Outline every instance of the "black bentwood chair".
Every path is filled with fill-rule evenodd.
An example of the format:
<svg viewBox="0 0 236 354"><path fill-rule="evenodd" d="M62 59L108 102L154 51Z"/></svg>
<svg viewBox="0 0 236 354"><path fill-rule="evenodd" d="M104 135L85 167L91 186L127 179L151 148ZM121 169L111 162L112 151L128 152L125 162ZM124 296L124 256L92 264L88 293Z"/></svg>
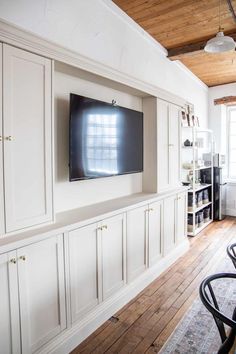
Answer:
<svg viewBox="0 0 236 354"><path fill-rule="evenodd" d="M230 349L233 347L236 336L236 307L234 310L232 315L232 319L226 316L221 312L212 287L211 282L217 279L222 279L223 282L225 278L236 280L236 274L228 273L220 273L209 276L205 279L201 283L199 291L201 300L204 305L209 311L212 314L218 329L221 338L222 344L218 350L218 354L225 354L229 353ZM230 329L226 334L225 325L229 325Z"/></svg>
<svg viewBox="0 0 236 354"><path fill-rule="evenodd" d="M234 266L236 269L236 243L234 243L230 245L227 248L227 253L230 258L231 259Z"/></svg>

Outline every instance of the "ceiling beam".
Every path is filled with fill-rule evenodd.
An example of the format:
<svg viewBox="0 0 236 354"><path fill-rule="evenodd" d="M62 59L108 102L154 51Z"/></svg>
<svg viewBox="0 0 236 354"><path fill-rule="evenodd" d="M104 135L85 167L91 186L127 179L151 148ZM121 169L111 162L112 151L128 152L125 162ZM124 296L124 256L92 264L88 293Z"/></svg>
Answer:
<svg viewBox="0 0 236 354"><path fill-rule="evenodd" d="M224 96L226 97L219 98L214 100L214 105L219 105L223 104L227 105L234 104L236 103L236 96Z"/></svg>
<svg viewBox="0 0 236 354"><path fill-rule="evenodd" d="M203 51L207 41L212 38L213 38L213 36L209 38L192 44L184 45L179 47L173 48L168 50L168 58L173 61L173 60L177 60L183 58L183 56L189 56ZM225 35L227 35L231 37L236 41L236 32L232 32L234 33L225 33Z"/></svg>
<svg viewBox="0 0 236 354"><path fill-rule="evenodd" d="M235 23L236 21L236 16L233 5L232 4L231 0L227 0L228 6L234 20Z"/></svg>

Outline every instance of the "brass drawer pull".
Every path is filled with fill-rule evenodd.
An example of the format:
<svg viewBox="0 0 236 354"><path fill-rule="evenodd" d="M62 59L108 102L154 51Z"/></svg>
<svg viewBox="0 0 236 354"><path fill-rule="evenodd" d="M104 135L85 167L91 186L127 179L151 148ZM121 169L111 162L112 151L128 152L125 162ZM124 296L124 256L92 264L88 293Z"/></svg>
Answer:
<svg viewBox="0 0 236 354"><path fill-rule="evenodd" d="M12 136L8 136L4 138L6 139L4 140L11 141L13 140Z"/></svg>
<svg viewBox="0 0 236 354"><path fill-rule="evenodd" d="M11 258L9 262L15 264L16 264L17 260L16 262L16 258L12 258L12 260Z"/></svg>
<svg viewBox="0 0 236 354"><path fill-rule="evenodd" d="M19 259L25 261L26 260L26 256L22 255L24 256L20 256Z"/></svg>
<svg viewBox="0 0 236 354"><path fill-rule="evenodd" d="M102 228L103 229L107 229L108 228L107 225L103 225Z"/></svg>

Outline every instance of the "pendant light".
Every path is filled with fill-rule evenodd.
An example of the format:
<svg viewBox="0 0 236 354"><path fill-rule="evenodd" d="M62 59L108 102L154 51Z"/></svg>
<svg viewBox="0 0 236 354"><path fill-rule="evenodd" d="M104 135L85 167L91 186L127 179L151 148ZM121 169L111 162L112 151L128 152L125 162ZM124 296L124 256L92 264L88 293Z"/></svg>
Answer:
<svg viewBox="0 0 236 354"><path fill-rule="evenodd" d="M215 37L207 41L207 43L204 48L205 51L209 53L220 53L229 51L235 49L236 45L236 44L233 38L228 36L225 36L223 32L223 28L222 28L220 23L221 13L221 0L219 0L219 30Z"/></svg>

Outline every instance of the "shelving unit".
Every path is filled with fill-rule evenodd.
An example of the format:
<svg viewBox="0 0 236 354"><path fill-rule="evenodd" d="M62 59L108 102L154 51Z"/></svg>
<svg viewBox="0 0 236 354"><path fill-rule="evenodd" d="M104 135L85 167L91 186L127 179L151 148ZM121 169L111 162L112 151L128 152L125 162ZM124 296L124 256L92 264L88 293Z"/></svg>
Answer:
<svg viewBox="0 0 236 354"><path fill-rule="evenodd" d="M182 162L181 175L182 182L185 184L189 183L188 198L188 236L195 236L211 223L213 220L213 163L213 150L212 152L213 143L212 130L203 129L196 127L182 127L182 141L181 158Z"/></svg>

